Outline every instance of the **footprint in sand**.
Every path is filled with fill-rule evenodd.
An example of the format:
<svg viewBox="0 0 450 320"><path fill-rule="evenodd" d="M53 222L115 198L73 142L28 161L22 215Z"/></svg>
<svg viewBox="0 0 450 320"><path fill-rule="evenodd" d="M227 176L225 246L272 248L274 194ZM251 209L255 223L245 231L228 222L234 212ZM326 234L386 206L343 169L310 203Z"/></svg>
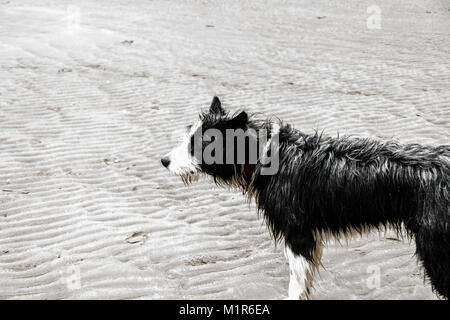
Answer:
<svg viewBox="0 0 450 320"><path fill-rule="evenodd" d="M148 236L146 233L142 232L135 232L130 236L125 239L125 241L131 244L141 244L141 245L145 243L148 237Z"/></svg>
<svg viewBox="0 0 450 320"><path fill-rule="evenodd" d="M219 257L213 256L199 256L187 260L185 261L185 265L194 266L198 266L208 264L215 264L218 258Z"/></svg>
<svg viewBox="0 0 450 320"><path fill-rule="evenodd" d="M72 69L70 68L62 68L58 70L58 73L65 73L72 72Z"/></svg>

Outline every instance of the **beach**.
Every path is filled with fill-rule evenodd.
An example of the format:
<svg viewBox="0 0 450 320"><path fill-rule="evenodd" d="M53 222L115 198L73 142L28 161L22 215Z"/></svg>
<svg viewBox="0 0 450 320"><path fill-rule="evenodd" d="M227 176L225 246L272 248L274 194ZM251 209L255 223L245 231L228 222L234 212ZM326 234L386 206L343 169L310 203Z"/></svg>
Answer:
<svg viewBox="0 0 450 320"><path fill-rule="evenodd" d="M317 131L329 136L346 135L433 145L450 143L450 4L445 1L249 1L123 1L0 1L0 299L284 299L287 294L289 271L281 243L275 244L253 202L248 204L240 192L217 187L206 177L187 187L161 165L160 158L174 147L187 126L196 121L199 112L207 109L213 96L218 95L227 111L245 110L263 117L275 116L307 133ZM329 242L324 251L320 275L316 280L312 299L437 299L414 254L414 242L387 229L345 240Z"/></svg>

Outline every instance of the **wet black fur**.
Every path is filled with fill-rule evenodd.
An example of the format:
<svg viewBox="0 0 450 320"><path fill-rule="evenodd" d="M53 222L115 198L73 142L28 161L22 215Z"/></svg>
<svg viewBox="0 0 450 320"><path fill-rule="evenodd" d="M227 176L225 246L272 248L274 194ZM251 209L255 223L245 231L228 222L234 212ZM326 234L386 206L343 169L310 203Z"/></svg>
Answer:
<svg viewBox="0 0 450 320"><path fill-rule="evenodd" d="M260 175L261 163L254 166L233 164L202 165L201 171L212 176L218 184L237 186L251 198L255 198L258 209L263 215L275 239L284 239L294 252L312 261L315 247L321 239L320 234L347 235L354 230L361 233L369 229L389 226L399 231L404 226L409 236L415 239L417 257L422 263L434 289L439 295L449 298L450 291L450 146L425 146L417 144L402 144L390 141L384 142L362 138L338 137L323 137L318 134L308 135L278 121L281 126L279 137L280 166L277 174L270 176ZM242 112L237 115L230 115L222 109L219 99L215 97L209 111L201 116L203 123L202 131L208 128L271 128L271 121L255 121Z"/></svg>

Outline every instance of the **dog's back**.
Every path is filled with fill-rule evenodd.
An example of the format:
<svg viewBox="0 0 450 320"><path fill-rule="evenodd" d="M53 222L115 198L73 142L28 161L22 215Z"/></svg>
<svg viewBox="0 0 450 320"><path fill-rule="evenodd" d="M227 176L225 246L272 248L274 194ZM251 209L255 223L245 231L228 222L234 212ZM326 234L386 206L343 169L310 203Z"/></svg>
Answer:
<svg viewBox="0 0 450 320"><path fill-rule="evenodd" d="M362 232L369 228L389 225L400 230L403 223L409 234L415 237L417 246L417 255L422 261L435 289L442 295L449 296L450 279L450 146L431 147L414 144L401 144L394 142L382 142L370 139L352 138L324 138L318 135L306 135L285 125L280 132L280 162L278 175L272 176L260 176L255 179L255 187L259 189L257 201L260 207L264 209L266 218L275 234L289 238L290 233L301 234L303 238L300 245L305 251L305 256L312 255L314 247L311 243L308 253L308 237L312 243L314 234L331 234L335 236L347 235L355 231Z"/></svg>

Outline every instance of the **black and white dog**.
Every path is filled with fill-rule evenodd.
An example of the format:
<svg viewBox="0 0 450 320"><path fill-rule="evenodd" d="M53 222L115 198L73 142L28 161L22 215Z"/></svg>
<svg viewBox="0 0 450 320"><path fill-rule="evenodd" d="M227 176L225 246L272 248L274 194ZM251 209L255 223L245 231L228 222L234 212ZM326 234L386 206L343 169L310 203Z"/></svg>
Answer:
<svg viewBox="0 0 450 320"><path fill-rule="evenodd" d="M416 254L431 282L433 288L440 296L448 298L450 294L450 146L425 146L417 144L400 144L396 142L382 142L369 139L342 137L334 138L305 134L278 120L255 120L244 112L232 116L223 109L218 98L214 97L208 112L200 114L199 122L190 127L186 139L177 147L161 159L163 165L182 178L186 184L201 173L212 176L217 184L240 188L250 199L254 199L276 241L283 239L290 269L289 298L308 298L312 287L312 280L320 264L323 244L327 238L349 236L354 233L362 233L373 228L392 227L398 231L405 230L416 243ZM238 143L239 138L236 134L229 139L228 131L245 133L244 143ZM252 157L252 144L257 146L257 157ZM207 152L214 161L204 159Z"/></svg>

